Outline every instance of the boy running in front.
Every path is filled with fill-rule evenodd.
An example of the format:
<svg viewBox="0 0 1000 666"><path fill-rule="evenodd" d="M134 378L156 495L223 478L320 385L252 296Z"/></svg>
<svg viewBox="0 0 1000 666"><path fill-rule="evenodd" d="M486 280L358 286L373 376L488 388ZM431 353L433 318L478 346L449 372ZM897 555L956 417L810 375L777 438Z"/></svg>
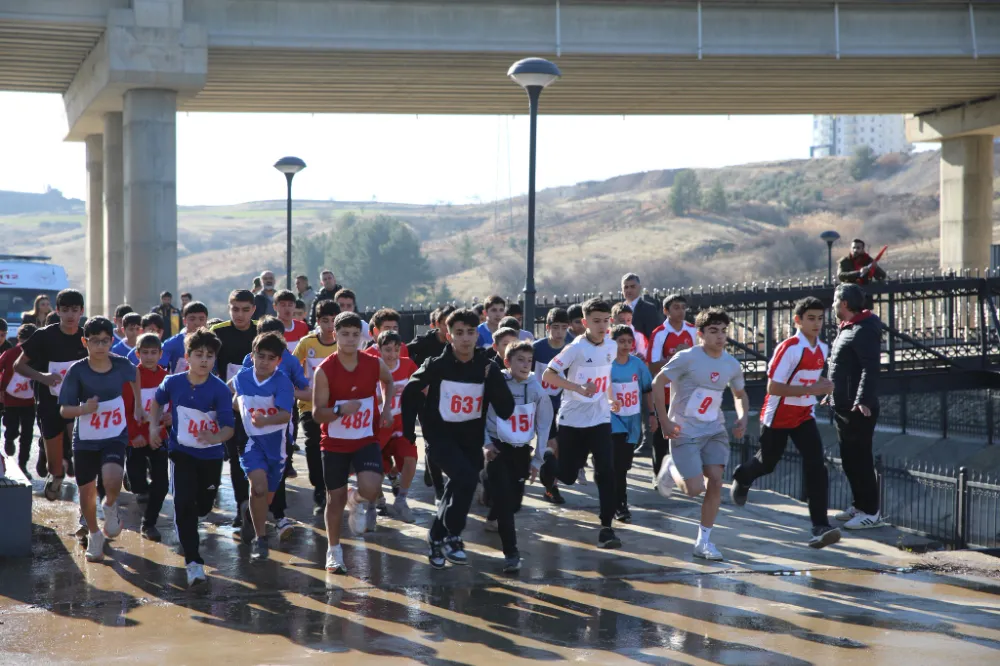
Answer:
<svg viewBox="0 0 1000 666"><path fill-rule="evenodd" d="M670 457L666 459L657 477L657 489L666 497L675 482L689 497L696 497L704 493L699 530L693 553L696 558L719 561L724 558L709 538L721 503L722 475L729 457L729 439L721 406L724 389L728 386L734 396L737 418L732 435L739 440L746 431L749 406L740 362L725 351L730 317L721 307L700 311L695 322L702 345L675 353L653 381L654 395L660 395L669 381L671 388L670 413L661 400L653 400L662 432L670 441Z"/></svg>

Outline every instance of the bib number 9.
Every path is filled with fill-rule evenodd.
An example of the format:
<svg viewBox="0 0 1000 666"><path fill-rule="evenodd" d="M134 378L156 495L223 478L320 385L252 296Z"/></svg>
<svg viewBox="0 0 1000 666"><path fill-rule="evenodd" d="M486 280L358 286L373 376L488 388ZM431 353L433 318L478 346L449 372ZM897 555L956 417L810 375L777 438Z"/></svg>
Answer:
<svg viewBox="0 0 1000 666"><path fill-rule="evenodd" d="M711 407L715 399L711 396L706 396L702 401L699 406L697 410L699 414L706 414Z"/></svg>

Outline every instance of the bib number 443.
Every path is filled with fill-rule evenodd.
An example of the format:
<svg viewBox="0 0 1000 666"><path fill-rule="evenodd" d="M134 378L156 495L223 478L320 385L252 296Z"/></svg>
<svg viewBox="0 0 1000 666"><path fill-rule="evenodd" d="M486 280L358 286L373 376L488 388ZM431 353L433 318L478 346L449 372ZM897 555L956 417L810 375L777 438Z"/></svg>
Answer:
<svg viewBox="0 0 1000 666"><path fill-rule="evenodd" d="M211 420L203 419L199 421L193 420L189 420L187 429L188 433L195 437L202 431L208 431L212 434L216 434L220 431L217 422Z"/></svg>

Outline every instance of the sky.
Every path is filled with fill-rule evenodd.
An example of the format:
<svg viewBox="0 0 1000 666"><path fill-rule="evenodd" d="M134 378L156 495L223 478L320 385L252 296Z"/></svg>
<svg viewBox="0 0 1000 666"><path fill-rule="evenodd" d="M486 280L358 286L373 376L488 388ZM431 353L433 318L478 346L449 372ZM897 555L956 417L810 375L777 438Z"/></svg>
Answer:
<svg viewBox="0 0 1000 666"><path fill-rule="evenodd" d="M529 134L527 116L411 116L389 115L178 113L177 188L179 205L220 205L285 198L284 177L272 168L275 161L288 154L304 159L308 167L294 178L293 194L296 199L397 202L418 204L488 202L527 191ZM813 120L808 116L544 116L544 94L538 124L537 189L659 169L693 167L706 168L809 156ZM61 190L66 197L85 198L85 153L83 144L63 141L68 129L61 95L0 92L0 190L43 192L48 186Z"/></svg>

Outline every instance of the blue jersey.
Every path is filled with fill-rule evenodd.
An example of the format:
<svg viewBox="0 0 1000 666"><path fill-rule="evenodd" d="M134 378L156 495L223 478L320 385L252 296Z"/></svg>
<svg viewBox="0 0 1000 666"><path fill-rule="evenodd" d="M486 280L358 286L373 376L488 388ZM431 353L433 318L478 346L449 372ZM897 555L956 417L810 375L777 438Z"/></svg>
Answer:
<svg viewBox="0 0 1000 666"><path fill-rule="evenodd" d="M126 357L134 366L139 366L140 362L137 353L137 349L133 348L128 353ZM158 365L169 370L167 363L166 356L162 354L158 364Z"/></svg>
<svg viewBox="0 0 1000 666"><path fill-rule="evenodd" d="M617 414L612 411L611 418L612 433L627 433L627 443L637 444L641 436L642 426L641 403L645 394L652 390L652 378L646 364L637 357L630 354L628 361L622 364L615 360L612 365L611 374L611 381L614 395L621 407Z"/></svg>
<svg viewBox="0 0 1000 666"><path fill-rule="evenodd" d="M187 370L187 364L185 358L185 338L186 332L182 331L166 340L162 345L163 353L160 364L167 369L170 374ZM178 363L183 360L185 361L178 369Z"/></svg>
<svg viewBox="0 0 1000 666"><path fill-rule="evenodd" d="M126 357L133 350L133 346L129 346L126 339L119 339L112 347L110 352L119 356Z"/></svg>
<svg viewBox="0 0 1000 666"><path fill-rule="evenodd" d="M291 414L294 403L294 388L290 379L284 373L277 371L261 383L257 380L254 368L250 367L239 371L233 381L240 410L240 416L248 438L246 449L258 446L266 451L279 452L283 450L288 423L258 427L253 424L251 418L253 413L259 411L268 416L275 414L279 410L284 410Z"/></svg>
<svg viewBox="0 0 1000 666"><path fill-rule="evenodd" d="M534 365L533 369L536 377L542 386L543 392L550 396L553 406L554 413L557 413L561 402L561 396L562 390L554 387L543 382L542 377L545 370L548 365L556 356L560 352L567 346L565 345L557 350L553 348L547 337L535 341L533 344L533 361Z"/></svg>
<svg viewBox="0 0 1000 666"><path fill-rule="evenodd" d="M278 371L286 375L291 381L294 387L300 390L309 388L309 382L306 378L301 361L294 356L291 352L286 349L279 364ZM253 368L253 363L252 352L244 357L243 368Z"/></svg>
<svg viewBox="0 0 1000 666"><path fill-rule="evenodd" d="M493 344L493 334L489 329L487 323L485 322L479 324L477 328L478 334L477 347L490 348Z"/></svg>
<svg viewBox="0 0 1000 666"><path fill-rule="evenodd" d="M235 426L231 392L224 382L214 375L210 375L204 383L192 386L187 372L167 376L156 390L155 399L160 406L170 404L172 422L168 437L168 450L179 451L199 459L222 459L224 455L224 444L206 445L197 440L198 431L205 430L216 432L222 428Z"/></svg>

